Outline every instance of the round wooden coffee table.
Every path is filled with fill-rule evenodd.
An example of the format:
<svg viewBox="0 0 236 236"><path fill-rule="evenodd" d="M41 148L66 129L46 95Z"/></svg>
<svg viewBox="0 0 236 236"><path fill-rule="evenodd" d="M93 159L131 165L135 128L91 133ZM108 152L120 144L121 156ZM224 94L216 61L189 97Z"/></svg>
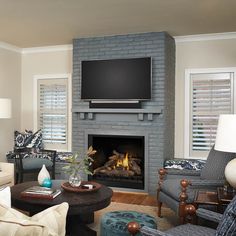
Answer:
<svg viewBox="0 0 236 236"><path fill-rule="evenodd" d="M106 207L110 204L113 191L109 188L103 185L96 192L80 193L66 191L61 188L61 183L67 181L61 180L52 180L52 188L61 189L62 193L53 200L44 199L26 198L20 196L20 193L29 187L38 185L38 181L27 182L15 185L11 187L11 194L12 206L18 209L29 212L31 215L35 214L52 206L65 202L69 203L69 208L67 216L67 234L72 235L96 235L96 232L88 228L86 224L92 223L94 220L94 212L98 210L102 209Z"/></svg>

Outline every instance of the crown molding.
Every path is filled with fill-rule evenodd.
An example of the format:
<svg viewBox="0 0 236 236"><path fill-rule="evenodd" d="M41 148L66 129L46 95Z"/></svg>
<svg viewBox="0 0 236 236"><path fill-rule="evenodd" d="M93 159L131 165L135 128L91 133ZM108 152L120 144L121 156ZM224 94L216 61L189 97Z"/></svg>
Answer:
<svg viewBox="0 0 236 236"><path fill-rule="evenodd" d="M0 41L0 48L8 50L19 53L23 52L22 51L22 49L16 46L3 42Z"/></svg>
<svg viewBox="0 0 236 236"><path fill-rule="evenodd" d="M38 47L26 48L22 48L21 52L23 53L21 54L30 54L35 53L48 52L63 51L72 50L73 48L72 44L67 44L69 45L56 45L52 46Z"/></svg>
<svg viewBox="0 0 236 236"><path fill-rule="evenodd" d="M203 41L216 40L234 39L236 39L236 32L226 32L228 33L223 33L205 34L193 35L179 36L175 36L174 38L176 43L187 42Z"/></svg>

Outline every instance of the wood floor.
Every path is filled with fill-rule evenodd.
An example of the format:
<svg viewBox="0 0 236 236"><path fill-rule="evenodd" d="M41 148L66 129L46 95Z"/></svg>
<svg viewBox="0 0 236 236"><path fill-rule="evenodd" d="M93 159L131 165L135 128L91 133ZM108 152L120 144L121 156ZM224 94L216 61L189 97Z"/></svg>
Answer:
<svg viewBox="0 0 236 236"><path fill-rule="evenodd" d="M155 196L151 196L147 194L141 193L136 193L118 192L113 192L113 194L112 201L115 202L131 204L145 205L148 206L157 206L157 201Z"/></svg>

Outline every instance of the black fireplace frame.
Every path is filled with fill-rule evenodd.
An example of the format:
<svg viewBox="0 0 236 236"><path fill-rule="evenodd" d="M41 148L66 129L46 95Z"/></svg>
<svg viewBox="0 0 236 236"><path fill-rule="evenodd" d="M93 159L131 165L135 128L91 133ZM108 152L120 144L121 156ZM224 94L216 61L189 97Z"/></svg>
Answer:
<svg viewBox="0 0 236 236"><path fill-rule="evenodd" d="M122 139L128 141L129 139L133 141L136 140L142 144L141 150L142 154L142 175L140 176L129 177L115 176L106 176L104 179L104 175L102 175L96 174L92 176L88 176L88 180L93 181L95 181L108 186L112 187L130 189L135 189L143 191L145 190L145 177L146 179L145 167L147 159L145 156L146 152L145 151L145 135L123 135L117 134L119 135L111 134L98 134L94 133L96 134L88 134L88 146L92 145L95 150L96 148L96 144L94 147L94 143L93 139L96 138L102 138L107 139L105 138L114 139Z"/></svg>

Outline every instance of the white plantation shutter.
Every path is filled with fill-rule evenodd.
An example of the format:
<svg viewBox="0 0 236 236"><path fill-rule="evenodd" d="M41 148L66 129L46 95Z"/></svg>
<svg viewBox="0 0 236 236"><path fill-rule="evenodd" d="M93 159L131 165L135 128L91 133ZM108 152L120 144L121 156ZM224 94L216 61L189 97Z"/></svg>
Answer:
<svg viewBox="0 0 236 236"><path fill-rule="evenodd" d="M44 145L48 148L66 150L68 145L67 118L68 117L67 110L67 99L68 95L67 94L67 79L39 79L38 82L38 125L40 129L42 129Z"/></svg>
<svg viewBox="0 0 236 236"><path fill-rule="evenodd" d="M212 146L215 142L216 133L219 115L222 114L228 114L233 113L233 73L201 73L197 74L190 74L191 85L190 110L190 156L195 157L201 157L206 156Z"/></svg>

